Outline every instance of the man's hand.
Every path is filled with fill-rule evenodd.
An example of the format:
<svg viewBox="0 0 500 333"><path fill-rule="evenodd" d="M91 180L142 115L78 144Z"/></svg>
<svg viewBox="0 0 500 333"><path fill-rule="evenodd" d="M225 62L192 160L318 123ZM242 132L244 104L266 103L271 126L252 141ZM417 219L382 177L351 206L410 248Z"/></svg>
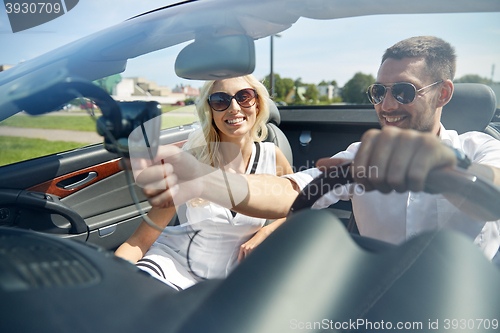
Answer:
<svg viewBox="0 0 500 333"><path fill-rule="evenodd" d="M202 176L215 170L199 162L191 155L174 146L169 145L159 147L156 157L153 161L145 159L135 158L131 157L131 164L136 182L139 186L143 187L145 195L149 197L150 205L160 208L166 208L181 204L189 200L200 196L203 189L203 183L199 180Z"/></svg>
<svg viewBox="0 0 500 333"><path fill-rule="evenodd" d="M368 190L378 190L385 193L395 190L401 193L408 191L424 191L425 181L430 170L455 165L456 161L456 156L450 148L443 145L437 136L429 133L424 133L412 130L404 130L393 127L386 127L382 130L370 130L363 135L360 147L354 160L354 179Z"/></svg>
<svg viewBox="0 0 500 333"><path fill-rule="evenodd" d="M393 190L402 193L408 191L420 191L424 190L426 177L431 169L456 165L456 157L452 149L442 144L438 137L432 134L386 126L381 130L371 129L363 135L359 149L354 159L352 171L354 180L359 184L363 185L367 191L377 190L383 193L388 193ZM345 161L340 159L322 159L317 162L317 167L329 167L337 165Z"/></svg>

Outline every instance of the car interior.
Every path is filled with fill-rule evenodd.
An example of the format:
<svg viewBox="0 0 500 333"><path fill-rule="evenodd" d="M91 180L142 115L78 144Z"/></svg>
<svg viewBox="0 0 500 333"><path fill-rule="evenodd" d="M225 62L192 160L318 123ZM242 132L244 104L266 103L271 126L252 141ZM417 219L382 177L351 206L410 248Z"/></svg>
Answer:
<svg viewBox="0 0 500 333"><path fill-rule="evenodd" d="M151 207L139 186L130 183L119 164L124 152L107 142L88 146L0 167L0 332L272 332L295 331L292 323L319 322L323 325L304 330L354 332L351 326L338 328L322 324L325 318L344 323L357 319L365 322L422 322L424 331L430 331L433 322L439 318L486 318L499 320L500 271L483 256L468 239L458 234L438 231L421 235L400 246L358 236L350 201L339 202L322 211L309 209L312 203L298 200L286 223L281 226L224 280L206 280L178 293L130 263L114 256L113 251L133 233L143 219L139 211L147 212ZM12 83L12 90L0 89L0 98L11 95L2 112L10 115L22 110L33 115L51 110L62 100L86 90L103 112L102 123L111 129L120 127L123 119L132 121L147 113L145 103L138 107L140 112L124 116L127 107L91 85L90 77L119 73L125 66L121 56L132 58L144 52L168 46L155 33L167 35L168 27L180 42L194 37L171 26L154 26L135 31L134 19L145 25L149 16L155 25L162 10L172 9L174 21L197 6L204 13L206 1L186 1L181 4L140 15L124 23L125 37L120 41L115 29L94 35L96 44L106 46L101 56L84 53L82 64L93 63L88 73L72 57L67 69L56 70L59 63L48 56L22 66L11 74L0 76L0 87L6 82ZM268 125L268 141L277 144L296 172L313 167L318 159L335 154L360 139L365 130L380 127L373 105L273 105ZM202 38L183 48L174 65L178 76L196 79L217 75L235 76L252 72L255 63L253 37L225 32L205 42ZM459 132L482 131L500 140L500 127L492 121L500 114L494 91L484 83L457 83L451 100L443 109L442 124ZM500 188L460 174L436 174L449 192L461 186L474 186L467 198L500 217ZM287 20L266 17L267 25L249 15L246 22L258 39L288 28L299 15L294 12ZM199 124L193 123L161 130L157 136L158 144L182 146ZM311 18L327 18L330 14L321 12L320 0L306 5L291 1ZM126 45L144 42L147 36L155 36L149 47L128 49ZM135 125L140 126L154 115L150 113ZM208 52L211 45L218 45L218 52ZM374 8L362 8L360 16ZM119 40L108 47L110 37ZM88 74L89 80L74 79ZM238 44L237 52L226 55ZM179 223L175 216L169 225ZM26 77L20 72L28 67Z"/></svg>

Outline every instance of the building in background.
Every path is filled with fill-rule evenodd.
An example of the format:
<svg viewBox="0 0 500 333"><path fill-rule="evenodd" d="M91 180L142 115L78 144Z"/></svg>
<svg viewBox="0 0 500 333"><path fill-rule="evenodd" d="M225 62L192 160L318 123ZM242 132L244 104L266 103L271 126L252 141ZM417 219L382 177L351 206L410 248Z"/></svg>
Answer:
<svg viewBox="0 0 500 333"><path fill-rule="evenodd" d="M341 88L338 87L333 85L318 85L317 87L319 92L319 96L327 96L328 99L331 100L336 97L341 97Z"/></svg>
<svg viewBox="0 0 500 333"><path fill-rule="evenodd" d="M194 88L190 86L186 86L180 85L181 86L176 86L173 90L173 92L177 93L181 93L185 94L187 99L194 99L198 98L199 94L199 89Z"/></svg>
<svg viewBox="0 0 500 333"><path fill-rule="evenodd" d="M176 87L173 91L168 87L159 86L153 81L149 81L142 77L136 77L134 78L123 78L119 83L114 86L112 93L112 97L117 100L126 101L142 100L147 101L156 101L162 104L174 104L182 102L190 98L196 98L199 94L199 90L190 86L182 87Z"/></svg>

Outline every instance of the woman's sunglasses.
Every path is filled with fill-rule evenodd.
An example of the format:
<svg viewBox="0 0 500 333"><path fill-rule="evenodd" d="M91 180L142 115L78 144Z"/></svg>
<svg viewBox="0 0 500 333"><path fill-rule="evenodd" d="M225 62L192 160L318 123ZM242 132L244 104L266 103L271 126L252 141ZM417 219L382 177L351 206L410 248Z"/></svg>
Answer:
<svg viewBox="0 0 500 333"><path fill-rule="evenodd" d="M391 92L391 93L395 100L401 104L408 104L413 102L416 97L417 93L425 89L433 86L444 81L440 80L429 85L424 87L417 90L413 84L408 82L404 82L396 83L391 86L385 86L382 84L376 83L369 86L367 92L368 97L371 103L375 105L380 104L384 99L386 95L388 88Z"/></svg>
<svg viewBox="0 0 500 333"><path fill-rule="evenodd" d="M233 97L239 105L244 108L248 108L255 105L256 101L257 93L255 89L247 88L239 91L233 96L223 92L219 92L212 94L208 97L208 102L211 107L214 111L224 111L230 107Z"/></svg>

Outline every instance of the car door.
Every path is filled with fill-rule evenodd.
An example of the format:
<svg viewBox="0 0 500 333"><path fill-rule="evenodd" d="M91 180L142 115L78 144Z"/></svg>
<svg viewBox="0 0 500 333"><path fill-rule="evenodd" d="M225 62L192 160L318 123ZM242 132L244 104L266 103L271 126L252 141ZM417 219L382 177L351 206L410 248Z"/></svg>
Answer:
<svg viewBox="0 0 500 333"><path fill-rule="evenodd" d="M0 167L0 226L27 229L71 238L98 245L111 250L116 248L131 235L142 220L137 205L146 212L151 208L138 185L128 184L124 171L119 168L119 156L105 150L102 144L95 144L70 151L28 160ZM187 125L167 129L162 131L160 140L161 144L173 144L180 146L184 143L195 125ZM132 186L140 202L135 203L130 195L129 186Z"/></svg>

